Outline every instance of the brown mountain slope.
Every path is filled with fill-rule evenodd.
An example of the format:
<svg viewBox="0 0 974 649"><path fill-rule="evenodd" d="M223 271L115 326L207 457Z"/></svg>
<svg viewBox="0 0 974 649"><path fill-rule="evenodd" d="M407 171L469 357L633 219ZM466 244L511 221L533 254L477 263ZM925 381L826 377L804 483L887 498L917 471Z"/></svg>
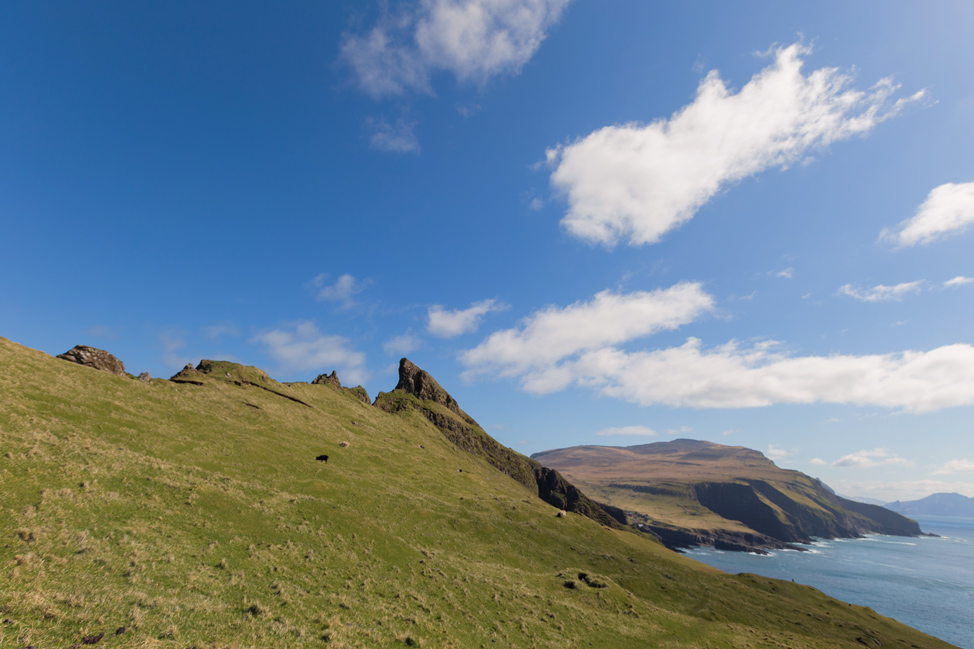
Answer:
<svg viewBox="0 0 974 649"><path fill-rule="evenodd" d="M835 495L825 484L797 471L783 470L756 450L681 438L673 441L625 447L584 446L541 452L532 457L558 470L594 498L624 509L633 523L656 534L672 548L711 544L721 549L752 551L786 547L809 542L813 538L854 538L870 532L914 537L923 533L915 522L877 506L853 502Z"/></svg>

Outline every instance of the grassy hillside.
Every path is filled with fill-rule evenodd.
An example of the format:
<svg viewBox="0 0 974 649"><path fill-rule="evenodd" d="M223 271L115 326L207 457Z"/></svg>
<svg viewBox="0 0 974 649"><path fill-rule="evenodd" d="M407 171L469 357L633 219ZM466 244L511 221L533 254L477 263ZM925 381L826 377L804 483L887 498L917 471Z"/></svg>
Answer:
<svg viewBox="0 0 974 649"><path fill-rule="evenodd" d="M605 527L579 514L556 518L556 509L482 459L458 449L416 409L387 413L332 385L280 384L256 369L225 363L207 372L187 372L183 383L157 379L147 383L68 363L0 339L0 647L65 647L104 632L98 647L657 647L937 647L949 645L862 608L835 601L808 587L747 575L729 576L673 553L645 536Z"/></svg>
<svg viewBox="0 0 974 649"><path fill-rule="evenodd" d="M713 545L722 549L750 550L786 547L793 543L807 543L813 538L848 538L871 532L910 536L922 534L917 523L881 507L853 502L837 496L821 482L798 471L781 469L758 451L697 440L678 440L626 447L582 446L537 453L532 457L559 470L596 499L624 509L635 522L643 524L672 546Z"/></svg>

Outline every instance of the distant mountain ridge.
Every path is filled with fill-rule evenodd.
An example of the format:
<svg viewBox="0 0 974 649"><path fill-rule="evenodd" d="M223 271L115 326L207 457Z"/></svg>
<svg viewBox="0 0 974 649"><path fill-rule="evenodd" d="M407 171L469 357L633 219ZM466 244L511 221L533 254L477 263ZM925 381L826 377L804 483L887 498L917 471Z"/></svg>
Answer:
<svg viewBox="0 0 974 649"><path fill-rule="evenodd" d="M974 499L958 493L936 493L922 499L910 501L897 501L884 505L887 509L905 515L953 516L974 518Z"/></svg>
<svg viewBox="0 0 974 649"><path fill-rule="evenodd" d="M909 537L923 534L916 522L880 506L858 502L838 496L825 484L800 472L781 469L759 451L739 446L726 446L700 440L680 439L628 447L582 446L536 453L531 457L558 470L596 500L622 508L637 527L651 531L672 548L711 545L719 549L760 552L780 548L800 549L793 544L811 542L813 538L855 538L871 532Z"/></svg>

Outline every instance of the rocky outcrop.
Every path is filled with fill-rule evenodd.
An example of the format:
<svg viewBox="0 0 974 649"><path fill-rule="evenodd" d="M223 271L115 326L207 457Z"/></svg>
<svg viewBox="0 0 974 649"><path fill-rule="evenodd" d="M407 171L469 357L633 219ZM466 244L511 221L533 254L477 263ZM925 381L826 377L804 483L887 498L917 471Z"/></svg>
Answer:
<svg viewBox="0 0 974 649"><path fill-rule="evenodd" d="M330 375L323 374L319 374L312 382L313 385L332 385L339 388L343 386L342 385L337 375L337 371L333 371Z"/></svg>
<svg viewBox="0 0 974 649"><path fill-rule="evenodd" d="M78 345L64 353L57 356L57 358L111 373L117 375L125 375L124 363L108 352L100 349L82 345Z"/></svg>
<svg viewBox="0 0 974 649"><path fill-rule="evenodd" d="M418 411L442 432L445 437L459 448L483 459L489 464L534 492L544 501L560 509L586 516L604 525L619 528L625 525L625 513L614 507L607 509L594 502L557 472L497 442L471 417L459 408L457 401L430 375L404 357L400 362L398 385L391 393L378 393L375 406L391 413L410 409Z"/></svg>
<svg viewBox="0 0 974 649"><path fill-rule="evenodd" d="M331 375L319 374L312 382L313 385L330 385L351 395L368 405L372 405L372 401L364 387L360 385L353 388L344 387L337 375L337 371L332 371Z"/></svg>
<svg viewBox="0 0 974 649"><path fill-rule="evenodd" d="M405 358L401 358L399 369L399 381L395 389L411 394L423 401L432 401L444 406L459 416L469 424L478 425L472 418L459 408L457 401L429 374Z"/></svg>

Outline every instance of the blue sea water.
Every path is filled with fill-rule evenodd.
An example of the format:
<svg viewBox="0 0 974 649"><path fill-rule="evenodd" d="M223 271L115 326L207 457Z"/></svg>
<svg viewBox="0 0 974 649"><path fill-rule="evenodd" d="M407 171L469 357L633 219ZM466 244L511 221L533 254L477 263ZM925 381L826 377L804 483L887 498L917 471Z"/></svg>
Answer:
<svg viewBox="0 0 974 649"><path fill-rule="evenodd" d="M805 546L809 552L777 551L768 556L747 553L723 552L705 548L690 550L688 556L732 574L745 572L807 584L841 600L865 606L965 649L974 649L974 518L914 516L924 532L936 534L941 538L914 538L874 535L852 540L824 540Z"/></svg>

